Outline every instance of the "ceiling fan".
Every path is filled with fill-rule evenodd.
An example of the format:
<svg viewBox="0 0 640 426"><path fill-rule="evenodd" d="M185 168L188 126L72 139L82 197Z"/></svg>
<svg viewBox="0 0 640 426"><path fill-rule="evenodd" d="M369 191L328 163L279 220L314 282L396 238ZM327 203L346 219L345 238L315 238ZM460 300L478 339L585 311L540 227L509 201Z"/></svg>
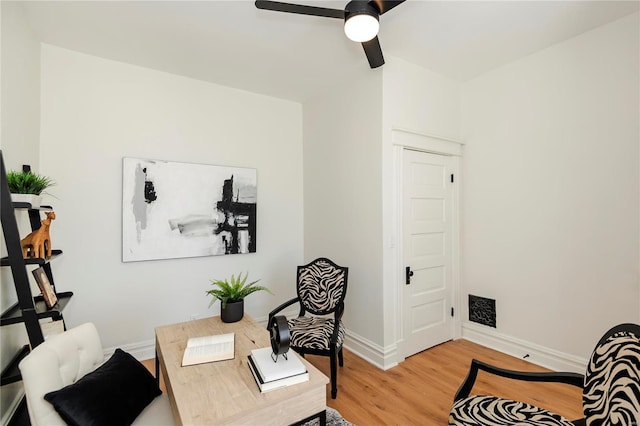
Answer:
<svg viewBox="0 0 640 426"><path fill-rule="evenodd" d="M277 1L261 0L255 0L256 8L268 10L324 17L344 19L344 31L348 38L357 42L361 42L371 68L377 68L385 63L380 44L377 35L379 28L379 16L387 12L406 0L393 1L389 0L373 0L369 1L359 0L350 1L343 10L328 8L286 3Z"/></svg>

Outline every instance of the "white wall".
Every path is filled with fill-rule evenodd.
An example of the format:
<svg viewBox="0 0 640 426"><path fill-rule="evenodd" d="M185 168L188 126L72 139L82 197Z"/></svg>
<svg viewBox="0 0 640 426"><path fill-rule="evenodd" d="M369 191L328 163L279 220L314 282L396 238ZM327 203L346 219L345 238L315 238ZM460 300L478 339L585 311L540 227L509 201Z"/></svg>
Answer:
<svg viewBox="0 0 640 426"><path fill-rule="evenodd" d="M508 340L523 341L549 351L585 359L601 335L615 323L640 321L639 242L640 222L639 39L639 17L636 13L474 79L463 86L464 138L466 143L464 159L463 270L463 301L468 293L497 299L497 332Z"/></svg>
<svg viewBox="0 0 640 426"><path fill-rule="evenodd" d="M21 170L22 164L31 164L33 171L38 171L39 161L39 91L40 57L39 42L32 32L27 22L23 7L19 2L1 2L0 7L2 12L1 31L1 88L2 94L0 102L1 112L0 143L3 153L6 166L8 170Z"/></svg>
<svg viewBox="0 0 640 426"><path fill-rule="evenodd" d="M399 128L457 138L460 125L459 84L452 80L397 58L389 57L381 70L369 70L357 79L344 84L304 104L305 261L320 256L327 256L350 268L349 287L346 303L345 322L348 332L346 346L380 367L389 368L398 362L397 344L401 338L399 327L400 316L397 306L400 287L395 278L398 266L393 263L398 239L396 218L394 214L394 154L391 129Z"/></svg>
<svg viewBox="0 0 640 426"><path fill-rule="evenodd" d="M393 134L401 130L418 135L433 135L453 140L459 139L460 127L460 83L447 77L398 58L387 56L384 68L383 91L383 111L382 182L383 242L384 320L385 330L383 367L388 368L405 358L401 345L403 339L402 320L402 291L405 284L402 280L404 268L399 252L402 241L400 205L401 189L397 186L402 172L400 161L402 146L394 144ZM413 146L423 150L428 148L423 146ZM441 141L442 145L450 143Z"/></svg>
<svg viewBox="0 0 640 426"><path fill-rule="evenodd" d="M28 26L22 5L17 2L0 2L1 27L0 54L0 90L2 94L0 101L0 145L7 170L21 170L22 164L29 164L37 173L39 164L39 89L40 55L39 44ZM2 327L0 331L0 368L5 369L20 348L28 342L23 324ZM22 383L19 382L2 387L0 394L0 424L6 424L22 394ZM18 301L10 268L0 268L0 311L2 312ZM17 216L20 231L26 233L30 232L28 217L24 213ZM7 253L3 235L0 245L0 256L4 257Z"/></svg>
<svg viewBox="0 0 640 426"><path fill-rule="evenodd" d="M349 267L348 289L345 303L344 324L350 332L349 337L381 345L383 341L382 294L382 238L381 161L382 80L381 71L366 70L358 79L347 82L304 104L304 253L305 263L319 257L328 257L338 264Z"/></svg>
<svg viewBox="0 0 640 426"><path fill-rule="evenodd" d="M90 56L43 44L42 50L41 147L43 172L57 179L55 206L57 217L51 228L53 246L63 249L64 254L52 264L58 290L67 290L76 293L64 313L70 327L89 320L96 323L106 348L139 344L148 350L152 346L155 326L189 320L191 315L206 316L219 314L219 302L208 310L210 280L245 271L273 290L275 297L263 292L253 295L245 301L246 312L257 319L265 319L270 310L295 294L295 267L302 262L302 109L300 104L254 94L152 70ZM258 181L257 253L251 254L121 263L122 160L124 156L174 161L257 168Z"/></svg>
<svg viewBox="0 0 640 426"><path fill-rule="evenodd" d="M384 69L384 111L385 135L389 135L391 128L411 130L418 133L441 136L450 139L460 139L460 83L452 79L399 58L388 56ZM385 144L388 149L389 143Z"/></svg>

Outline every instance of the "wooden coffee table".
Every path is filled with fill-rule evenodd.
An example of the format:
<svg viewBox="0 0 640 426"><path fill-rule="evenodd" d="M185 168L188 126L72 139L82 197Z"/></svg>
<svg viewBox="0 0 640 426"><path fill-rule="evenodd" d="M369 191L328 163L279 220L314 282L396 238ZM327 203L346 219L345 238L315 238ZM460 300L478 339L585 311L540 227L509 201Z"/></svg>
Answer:
<svg viewBox="0 0 640 426"><path fill-rule="evenodd" d="M164 378L176 425L288 425L319 416L321 424L325 425L326 413L326 385L329 381L327 377L304 359L302 360L309 372L309 381L261 394L247 365L247 357L253 349L271 346L268 331L246 315L241 321L234 323L223 323L218 316L156 328L156 376L159 380L159 367ZM180 366L188 338L235 332L235 359L182 367Z"/></svg>

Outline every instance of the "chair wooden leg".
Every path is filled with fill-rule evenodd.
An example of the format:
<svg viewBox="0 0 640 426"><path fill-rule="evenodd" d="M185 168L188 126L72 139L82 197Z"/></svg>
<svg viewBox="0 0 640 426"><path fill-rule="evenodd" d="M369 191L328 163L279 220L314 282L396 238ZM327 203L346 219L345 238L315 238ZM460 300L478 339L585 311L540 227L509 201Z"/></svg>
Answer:
<svg viewBox="0 0 640 426"><path fill-rule="evenodd" d="M339 366L342 367L343 367L344 362L343 359L343 352L342 347L341 347L338 353L338 358Z"/></svg>
<svg viewBox="0 0 640 426"><path fill-rule="evenodd" d="M336 351L331 351L330 359L331 381L331 397L332 399L336 399L337 395L337 372Z"/></svg>

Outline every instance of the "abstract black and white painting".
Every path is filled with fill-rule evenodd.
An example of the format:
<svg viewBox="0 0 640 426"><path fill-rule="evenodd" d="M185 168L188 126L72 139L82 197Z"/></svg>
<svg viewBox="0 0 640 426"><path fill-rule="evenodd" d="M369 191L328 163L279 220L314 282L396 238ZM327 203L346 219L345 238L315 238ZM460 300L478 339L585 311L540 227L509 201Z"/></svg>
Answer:
<svg viewBox="0 0 640 426"><path fill-rule="evenodd" d="M124 157L123 165L123 262L231 254L256 253L256 228L257 184L256 169L152 160Z"/></svg>

